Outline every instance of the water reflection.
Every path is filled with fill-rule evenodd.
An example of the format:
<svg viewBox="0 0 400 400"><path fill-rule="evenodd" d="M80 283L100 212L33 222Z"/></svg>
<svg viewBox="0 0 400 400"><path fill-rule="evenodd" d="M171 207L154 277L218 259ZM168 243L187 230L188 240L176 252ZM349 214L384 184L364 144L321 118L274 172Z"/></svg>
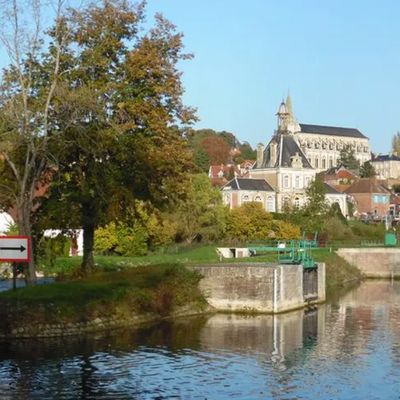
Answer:
<svg viewBox="0 0 400 400"><path fill-rule="evenodd" d="M77 399L131 399L176 398L223 399L227 398L294 399L306 398L343 399L400 399L400 282L380 281L368 281L339 299L313 310L301 310L276 316L249 316L233 314L219 314L165 322L135 330L122 330L106 337L92 337L37 341L16 341L0 344L0 399Z"/></svg>

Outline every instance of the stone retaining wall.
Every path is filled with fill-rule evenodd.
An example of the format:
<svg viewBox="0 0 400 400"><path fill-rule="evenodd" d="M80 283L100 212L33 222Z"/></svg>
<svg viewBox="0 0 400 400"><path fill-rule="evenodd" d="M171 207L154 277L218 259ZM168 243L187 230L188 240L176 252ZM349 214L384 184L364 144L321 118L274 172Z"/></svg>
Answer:
<svg viewBox="0 0 400 400"><path fill-rule="evenodd" d="M368 278L400 278L400 248L342 248L337 250L337 254L351 264L355 266Z"/></svg>

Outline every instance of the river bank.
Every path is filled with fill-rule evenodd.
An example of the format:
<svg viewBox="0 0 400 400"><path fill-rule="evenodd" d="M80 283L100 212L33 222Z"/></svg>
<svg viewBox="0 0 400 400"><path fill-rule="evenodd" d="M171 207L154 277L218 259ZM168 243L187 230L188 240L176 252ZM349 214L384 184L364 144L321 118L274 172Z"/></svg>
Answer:
<svg viewBox="0 0 400 400"><path fill-rule="evenodd" d="M153 265L131 265L125 260L124 266L111 264L107 267L98 267L101 272L84 279L61 282L0 293L0 337L47 337L77 335L135 325L166 318L210 312L210 307L199 289L200 275L185 268L182 263ZM315 254L316 261L326 263L326 283L328 296L340 288L361 281L362 275L358 269L352 266L333 252L322 250ZM188 265L200 255L203 255L202 263L206 263L210 257L215 255L207 249L195 251L196 257L190 259L183 257ZM274 262L273 255L255 258L260 262ZM236 262L245 262L249 260L240 259Z"/></svg>

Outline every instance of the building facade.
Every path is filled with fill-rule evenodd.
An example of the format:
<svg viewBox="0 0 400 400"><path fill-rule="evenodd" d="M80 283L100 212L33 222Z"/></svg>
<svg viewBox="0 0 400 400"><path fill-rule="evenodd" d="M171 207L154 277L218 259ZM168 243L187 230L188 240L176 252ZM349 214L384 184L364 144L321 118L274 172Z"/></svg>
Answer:
<svg viewBox="0 0 400 400"><path fill-rule="evenodd" d="M376 176L380 179L400 179L400 157L395 154L389 154L387 155L378 155L370 161L376 171Z"/></svg>

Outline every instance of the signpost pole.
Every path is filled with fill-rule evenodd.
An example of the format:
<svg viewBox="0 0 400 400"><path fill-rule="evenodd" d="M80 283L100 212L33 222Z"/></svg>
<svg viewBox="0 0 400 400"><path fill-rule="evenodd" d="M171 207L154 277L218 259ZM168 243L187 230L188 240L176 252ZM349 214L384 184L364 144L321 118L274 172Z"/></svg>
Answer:
<svg viewBox="0 0 400 400"><path fill-rule="evenodd" d="M17 290L16 289L16 285L17 269L17 264L14 262L13 261L12 265L13 287L13 291Z"/></svg>

